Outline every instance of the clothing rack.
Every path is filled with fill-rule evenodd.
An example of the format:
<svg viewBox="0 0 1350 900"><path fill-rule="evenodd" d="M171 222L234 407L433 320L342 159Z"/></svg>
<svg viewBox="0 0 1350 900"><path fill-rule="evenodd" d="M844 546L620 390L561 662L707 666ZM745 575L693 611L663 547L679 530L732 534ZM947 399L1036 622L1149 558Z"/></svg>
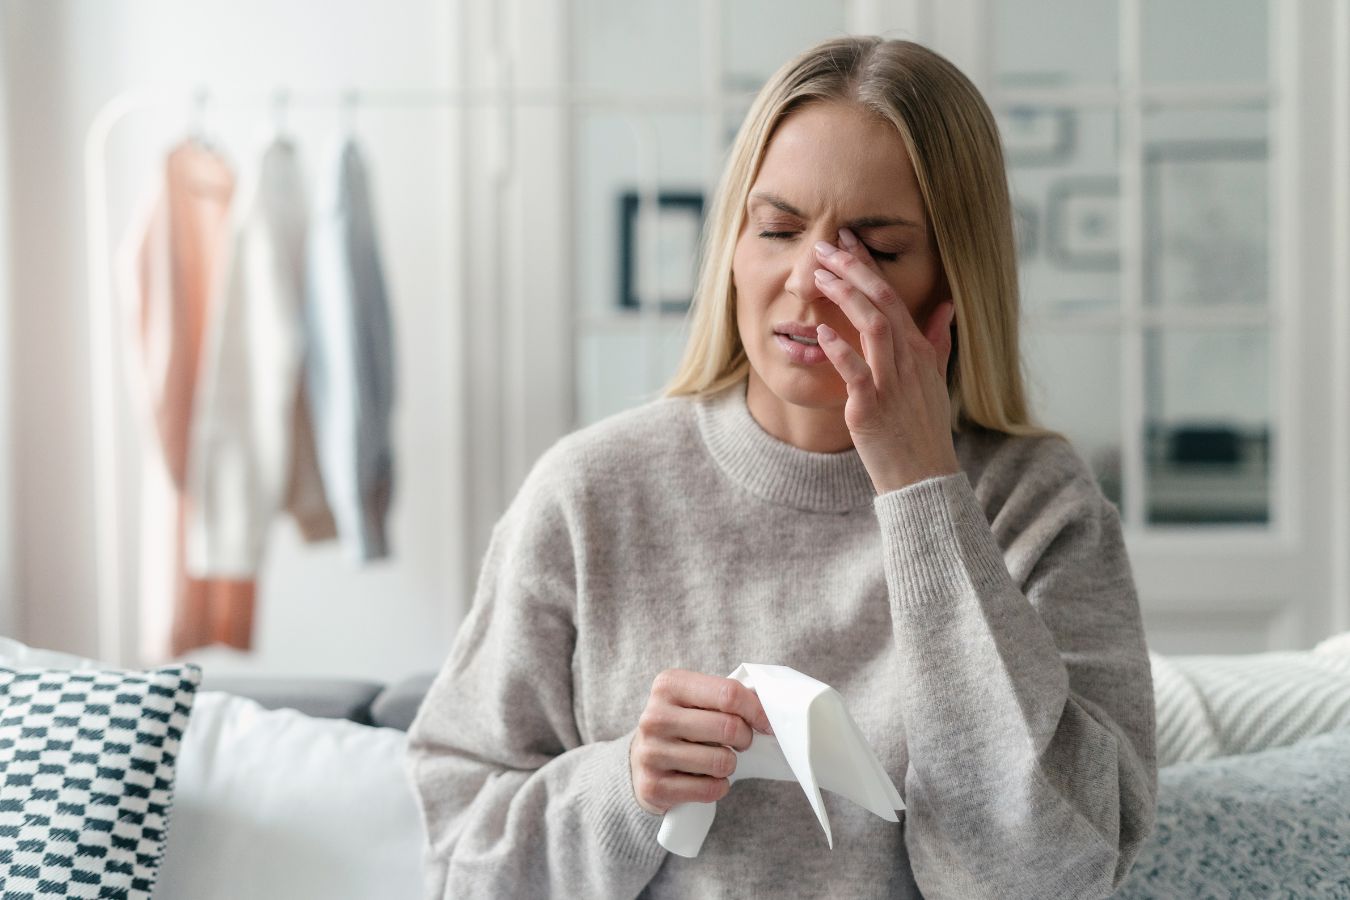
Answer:
<svg viewBox="0 0 1350 900"><path fill-rule="evenodd" d="M107 151L112 134L135 114L150 111L185 110L185 134L198 127L205 106L250 111L271 107L279 126L291 108L342 109L351 121L361 108L460 114L460 142L467 141L467 115L472 109L496 109L495 165L491 174L494 189L500 197L512 180L513 114L517 109L583 109L622 112L633 141L638 174L639 213L647 258L656 260L660 240L658 208L660 152L653 115L676 112L708 114L717 127L711 129L710 158L720 161L720 138L727 109L740 100L712 88L717 82L710 80L704 94L644 96L573 90L511 90L508 66L502 66L497 83L507 88L490 90L407 90L294 92L283 86L268 92L221 93L201 87L189 92L133 90L116 95L100 108L86 133L84 149L91 392L93 419L93 517L95 531L99 658L112 665L126 665L123 629L125 610L121 556L124 507L119 484L117 390L126 381L116 369L111 225L109 218ZM639 272L638 296L643 335L653 341L662 323L656 265ZM462 231L495 235L490 269L493 285L506 284L499 204L494 204L490 222L468 228L467 214L460 209ZM501 304L492 304L493 338L503 341ZM495 408L495 435L505 434L505 415L499 402ZM467 295L467 267L460 267L461 296ZM570 318L575 348L576 311L574 302ZM499 292L505 302L520 302Z"/></svg>

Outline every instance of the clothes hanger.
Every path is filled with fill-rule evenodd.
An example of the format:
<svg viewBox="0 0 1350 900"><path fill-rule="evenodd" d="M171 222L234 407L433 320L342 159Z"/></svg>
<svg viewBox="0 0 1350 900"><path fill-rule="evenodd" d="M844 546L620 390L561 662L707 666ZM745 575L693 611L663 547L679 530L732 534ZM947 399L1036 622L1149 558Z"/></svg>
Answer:
<svg viewBox="0 0 1350 900"><path fill-rule="evenodd" d="M354 141L356 136L356 113L359 102L359 92L354 88L349 88L344 92L341 110L340 136L348 140Z"/></svg>
<svg viewBox="0 0 1350 900"><path fill-rule="evenodd" d="M273 93L272 109L273 121L273 141L280 143L291 143L286 127L286 115L289 102L289 90L284 87L277 87Z"/></svg>
<svg viewBox="0 0 1350 900"><path fill-rule="evenodd" d="M197 88L193 95L192 110L188 132L188 139L202 149L219 154L219 149L207 133L205 126L206 109L210 99L210 91L203 85Z"/></svg>

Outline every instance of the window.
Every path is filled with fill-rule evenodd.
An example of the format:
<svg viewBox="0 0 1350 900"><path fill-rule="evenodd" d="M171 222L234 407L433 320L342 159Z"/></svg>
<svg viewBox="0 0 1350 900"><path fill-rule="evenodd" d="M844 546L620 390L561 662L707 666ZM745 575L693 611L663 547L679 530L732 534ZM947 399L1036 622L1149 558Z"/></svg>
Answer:
<svg viewBox="0 0 1350 900"><path fill-rule="evenodd" d="M1229 525L1267 527L1278 513L1274 489L1276 416L1278 257L1272 120L1278 116L1269 60L1272 30L1267 0L992 0L987 7L992 66L987 90L1005 138L1019 234L1026 362L1034 406L1048 423L1069 433L1128 524L1136 528Z"/></svg>

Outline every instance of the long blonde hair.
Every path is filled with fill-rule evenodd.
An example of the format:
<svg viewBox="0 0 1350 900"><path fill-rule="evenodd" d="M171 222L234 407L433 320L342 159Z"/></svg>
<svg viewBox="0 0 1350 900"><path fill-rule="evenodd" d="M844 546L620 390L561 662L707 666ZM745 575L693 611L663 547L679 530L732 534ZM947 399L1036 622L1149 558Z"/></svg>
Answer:
<svg viewBox="0 0 1350 900"><path fill-rule="evenodd" d="M761 89L739 131L713 199L703 240L688 343L675 375L663 390L665 397L716 392L746 376L750 365L737 330L732 262L748 195L774 130L790 113L812 102L840 101L858 104L895 125L912 161L955 308L955 330L948 380L953 432L967 422L1013 435L1059 434L1032 422L1026 401L1018 334L1019 300L1012 213L999 134L991 111L973 84L949 60L916 43L869 36L849 36L826 40L783 65Z"/></svg>

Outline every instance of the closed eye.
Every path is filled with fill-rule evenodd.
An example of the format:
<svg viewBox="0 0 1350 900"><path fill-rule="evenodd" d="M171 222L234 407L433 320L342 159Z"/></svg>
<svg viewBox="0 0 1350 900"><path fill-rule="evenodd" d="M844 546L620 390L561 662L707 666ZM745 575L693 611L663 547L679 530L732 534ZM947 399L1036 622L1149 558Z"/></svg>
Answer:
<svg viewBox="0 0 1350 900"><path fill-rule="evenodd" d="M888 252L880 251L868 245L864 244L871 256L879 262L892 262L898 259L900 253L896 252ZM793 232L783 231L763 231L758 234L759 237L768 239L783 240L791 238L794 234Z"/></svg>

